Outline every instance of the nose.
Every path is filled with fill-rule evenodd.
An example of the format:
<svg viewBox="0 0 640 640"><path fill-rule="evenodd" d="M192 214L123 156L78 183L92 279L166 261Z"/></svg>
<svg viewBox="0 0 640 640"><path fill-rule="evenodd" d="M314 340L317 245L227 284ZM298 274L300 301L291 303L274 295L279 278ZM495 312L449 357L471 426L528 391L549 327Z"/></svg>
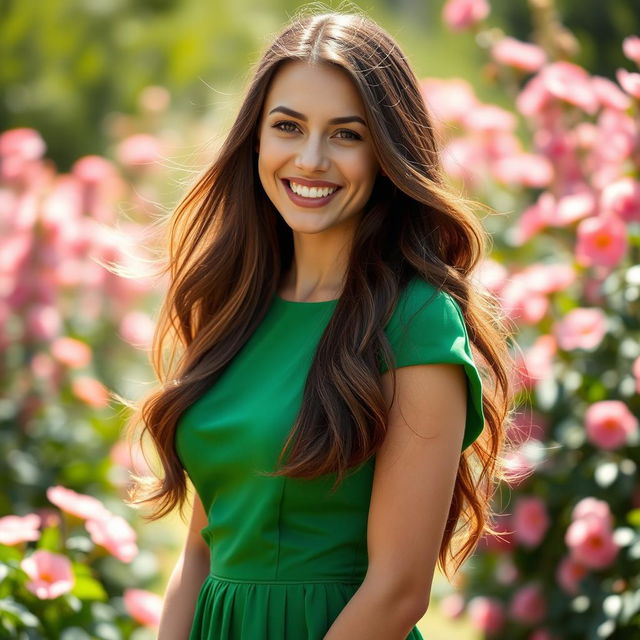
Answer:
<svg viewBox="0 0 640 640"><path fill-rule="evenodd" d="M324 151L322 140L318 137L309 136L306 140L302 141L301 146L296 157L295 165L300 170L306 172L325 171L329 168L330 162Z"/></svg>

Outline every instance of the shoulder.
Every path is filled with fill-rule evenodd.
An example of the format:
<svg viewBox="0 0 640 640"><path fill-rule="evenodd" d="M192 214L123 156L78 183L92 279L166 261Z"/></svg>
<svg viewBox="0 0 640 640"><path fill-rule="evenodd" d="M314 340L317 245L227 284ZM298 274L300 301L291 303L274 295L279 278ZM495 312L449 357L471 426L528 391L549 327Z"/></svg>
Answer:
<svg viewBox="0 0 640 640"><path fill-rule="evenodd" d="M442 352L454 346L463 347L467 340L467 333L462 313L456 301L449 293L416 276L401 293L395 309L385 329L388 338L397 357L407 356L406 350L420 351L424 357L425 351L434 350L433 356L442 356Z"/></svg>

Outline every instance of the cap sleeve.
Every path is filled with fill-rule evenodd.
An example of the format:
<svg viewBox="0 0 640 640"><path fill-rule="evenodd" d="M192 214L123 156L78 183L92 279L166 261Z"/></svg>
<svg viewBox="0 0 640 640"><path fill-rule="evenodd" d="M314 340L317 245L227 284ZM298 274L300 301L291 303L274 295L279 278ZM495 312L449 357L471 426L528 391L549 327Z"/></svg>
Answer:
<svg viewBox="0 0 640 640"><path fill-rule="evenodd" d="M419 364L440 363L463 364L467 380L467 414L462 450L474 442L483 430L484 420L482 389L482 381L472 355L467 330L462 313L455 299L445 291L440 291L430 284L421 279L414 279L401 294L396 308L385 329L395 360L395 368ZM381 373L387 372L388 367L382 362Z"/></svg>

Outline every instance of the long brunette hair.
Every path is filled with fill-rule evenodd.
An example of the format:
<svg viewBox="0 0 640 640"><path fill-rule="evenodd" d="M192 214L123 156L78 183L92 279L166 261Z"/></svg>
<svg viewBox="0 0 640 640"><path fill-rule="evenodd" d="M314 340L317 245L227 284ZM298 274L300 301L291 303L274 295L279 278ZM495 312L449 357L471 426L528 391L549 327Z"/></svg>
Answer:
<svg viewBox="0 0 640 640"><path fill-rule="evenodd" d="M266 91L283 61L336 64L350 76L362 99L377 158L382 169L355 234L341 297L321 339L306 381L300 413L283 447L275 475L310 478L335 471L338 485L348 470L373 456L384 439L388 414L383 395L378 355L391 364L394 356L383 330L405 285L417 275L455 298L464 316L475 360L483 378L485 427L479 438L462 452L450 510L439 554L439 565L446 575L450 556L456 570L474 550L483 532L494 533L490 501L503 474L503 458L511 412L513 361L508 348L509 333L502 321L497 300L470 277L487 249L488 236L470 204L450 192L444 182L435 134L416 78L397 43L375 23L360 13L299 14L274 40L256 66L237 117L213 164L203 172L174 211L168 223L168 260L163 269L169 287L156 326L151 361L161 386L135 406L127 431L132 442L139 423L152 438L164 472L164 478L133 477L128 504L150 503L154 510L144 518L154 521L185 503L188 479L174 447L175 427L182 413L209 389L259 325L293 257L292 232L264 192L257 172L256 136Z"/></svg>

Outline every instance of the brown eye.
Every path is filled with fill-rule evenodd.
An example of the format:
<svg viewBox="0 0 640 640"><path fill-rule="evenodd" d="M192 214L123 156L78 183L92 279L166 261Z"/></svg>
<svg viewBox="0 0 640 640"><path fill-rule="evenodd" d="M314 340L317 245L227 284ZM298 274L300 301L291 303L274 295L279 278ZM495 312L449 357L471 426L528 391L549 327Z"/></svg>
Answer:
<svg viewBox="0 0 640 640"><path fill-rule="evenodd" d="M361 136L355 132L350 130L343 129L343 130L338 131L337 134L347 134L349 137L343 138L345 139L360 140Z"/></svg>
<svg viewBox="0 0 640 640"><path fill-rule="evenodd" d="M286 133L292 133L297 129L297 125L294 123L290 121L282 121L273 125L273 128ZM285 129L284 127L289 127L287 126L293 127L293 130L289 129Z"/></svg>

